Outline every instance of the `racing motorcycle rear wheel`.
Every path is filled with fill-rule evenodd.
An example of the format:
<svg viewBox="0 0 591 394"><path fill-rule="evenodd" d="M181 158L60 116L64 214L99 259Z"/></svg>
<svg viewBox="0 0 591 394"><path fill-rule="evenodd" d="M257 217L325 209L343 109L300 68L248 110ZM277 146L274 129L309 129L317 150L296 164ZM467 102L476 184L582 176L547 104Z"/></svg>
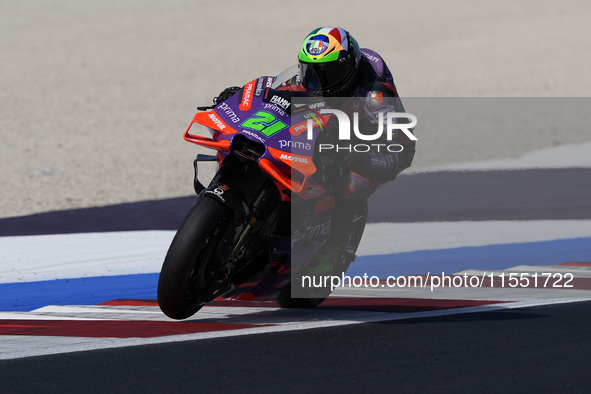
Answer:
<svg viewBox="0 0 591 394"><path fill-rule="evenodd" d="M231 210L213 199L206 197L200 197L177 232L166 255L160 274L158 286L158 302L161 309L168 317L175 319L185 319L196 313L203 305L216 297L224 279L221 273L221 265L216 259L216 250L231 222Z"/></svg>

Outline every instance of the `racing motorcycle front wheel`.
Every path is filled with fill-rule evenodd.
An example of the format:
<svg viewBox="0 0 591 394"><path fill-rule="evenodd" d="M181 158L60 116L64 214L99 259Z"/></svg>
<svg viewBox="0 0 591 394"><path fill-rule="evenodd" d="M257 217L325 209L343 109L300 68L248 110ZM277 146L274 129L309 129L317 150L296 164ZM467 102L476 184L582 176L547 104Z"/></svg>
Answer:
<svg viewBox="0 0 591 394"><path fill-rule="evenodd" d="M206 197L199 197L196 203L185 219L175 236L164 260L159 279L157 293L159 308L169 317L175 319L185 319L193 315L205 304L218 296L224 280L221 270L221 265L216 258L216 249L226 232L231 222L231 213L230 209L213 199Z"/></svg>

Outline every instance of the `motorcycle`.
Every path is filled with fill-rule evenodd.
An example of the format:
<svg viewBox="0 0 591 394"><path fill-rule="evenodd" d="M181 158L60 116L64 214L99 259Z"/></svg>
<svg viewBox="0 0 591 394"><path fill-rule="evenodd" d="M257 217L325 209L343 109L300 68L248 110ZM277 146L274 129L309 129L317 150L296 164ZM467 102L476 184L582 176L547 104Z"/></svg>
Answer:
<svg viewBox="0 0 591 394"><path fill-rule="evenodd" d="M302 93L289 90L289 86L298 86L298 67L294 66L277 76L264 76L247 83L232 96L216 106L200 107L184 135L186 141L217 151L214 155L198 154L194 162L196 202L175 235L162 265L157 292L160 309L172 319L185 319L193 315L206 304L218 298L254 301L274 301L281 307L311 308L320 304L330 293L330 288L302 286L302 275L308 272L335 275L345 272L353 260L365 226L369 188L346 168L346 160L316 151L315 147L330 137L326 127L331 115L321 115L318 111L325 103L309 91L302 92L312 98L312 104L296 107L289 101L293 95ZM335 231L335 216L344 217L351 226L337 256L327 268L312 270L314 257ZM216 161L219 168L206 188L198 179L199 162ZM204 127L210 134L203 137L192 130ZM314 127L311 139L307 127ZM305 291L296 294L295 288Z"/></svg>

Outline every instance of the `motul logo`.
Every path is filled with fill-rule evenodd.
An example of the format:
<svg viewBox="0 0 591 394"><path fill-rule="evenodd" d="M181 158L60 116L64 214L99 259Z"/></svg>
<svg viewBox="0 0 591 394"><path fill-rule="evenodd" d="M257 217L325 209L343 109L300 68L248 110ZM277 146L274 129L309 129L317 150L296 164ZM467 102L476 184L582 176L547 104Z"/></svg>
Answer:
<svg viewBox="0 0 591 394"><path fill-rule="evenodd" d="M217 127L221 130L223 130L226 126L213 114L209 114L208 116Z"/></svg>
<svg viewBox="0 0 591 394"><path fill-rule="evenodd" d="M281 154L280 158L283 160L288 160L293 162L304 163L306 164L309 163L308 159L304 157L295 157L291 155L283 154Z"/></svg>

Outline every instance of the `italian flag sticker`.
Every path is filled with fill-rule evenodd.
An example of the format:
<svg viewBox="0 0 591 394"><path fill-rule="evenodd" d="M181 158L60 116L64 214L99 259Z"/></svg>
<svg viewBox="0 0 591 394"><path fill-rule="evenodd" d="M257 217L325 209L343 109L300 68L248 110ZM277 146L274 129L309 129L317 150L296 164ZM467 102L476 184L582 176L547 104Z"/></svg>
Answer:
<svg viewBox="0 0 591 394"><path fill-rule="evenodd" d="M310 46L309 51L312 54L318 54L322 53L324 48L324 44L322 41L318 40L314 41L313 41Z"/></svg>

